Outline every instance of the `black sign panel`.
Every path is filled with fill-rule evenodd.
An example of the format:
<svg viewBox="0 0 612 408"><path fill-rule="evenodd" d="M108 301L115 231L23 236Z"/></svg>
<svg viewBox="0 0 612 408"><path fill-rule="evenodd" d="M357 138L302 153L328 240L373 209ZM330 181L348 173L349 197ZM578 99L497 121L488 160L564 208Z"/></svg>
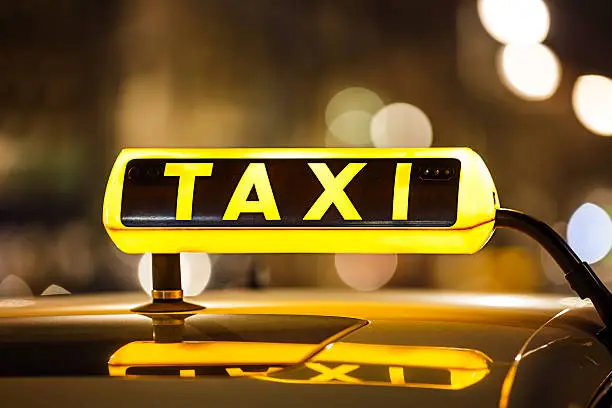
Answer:
<svg viewBox="0 0 612 408"><path fill-rule="evenodd" d="M250 227L254 228L277 227L297 228L308 227L330 228L347 227L388 227L451 226L456 222L460 168L460 161L456 159L330 159L303 159L134 159L127 164L124 181L121 214L121 221L127 227L209 227L213 228L236 227ZM263 213L241 213L236 220L223 220L227 207L244 172L251 163L264 163L278 212L281 220L266 220ZM335 177L350 163L365 163L364 167L342 189L360 216L362 220L345 220L335 205L331 204L321 218L316 220L304 220L305 215L326 189L310 167L308 163L324 163ZM211 176L196 177L193 189L192 213L189 220L176 219L179 176L164 176L166 163L213 163ZM412 163L410 174L409 194L406 220L394 220L392 216L396 171L400 163ZM248 197L249 202L260 200L254 187Z"/></svg>

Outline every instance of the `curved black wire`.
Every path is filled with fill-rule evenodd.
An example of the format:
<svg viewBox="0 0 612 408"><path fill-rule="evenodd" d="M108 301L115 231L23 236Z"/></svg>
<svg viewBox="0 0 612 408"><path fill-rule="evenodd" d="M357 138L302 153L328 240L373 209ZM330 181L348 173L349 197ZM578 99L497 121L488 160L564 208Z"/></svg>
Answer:
<svg viewBox="0 0 612 408"><path fill-rule="evenodd" d="M522 232L534 239L551 255L564 272L566 279L577 294L583 299L589 298L606 326L612 326L612 294L592 270L588 263L582 261L560 235L545 223L518 211L507 209L497 209L495 227L510 228Z"/></svg>

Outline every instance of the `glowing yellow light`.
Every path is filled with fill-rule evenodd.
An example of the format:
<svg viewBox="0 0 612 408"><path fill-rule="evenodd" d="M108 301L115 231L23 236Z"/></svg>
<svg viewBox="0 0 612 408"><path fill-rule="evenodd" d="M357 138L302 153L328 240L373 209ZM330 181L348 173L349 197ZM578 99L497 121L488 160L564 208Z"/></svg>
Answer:
<svg viewBox="0 0 612 408"><path fill-rule="evenodd" d="M578 78L573 88L572 103L574 111L580 123L590 131L598 135L607 136L612 136L612 79L603 76L593 75L586 75Z"/></svg>
<svg viewBox="0 0 612 408"><path fill-rule="evenodd" d="M355 148L347 149L127 149L122 151L113 168L107 185L103 210L103 222L107 232L118 248L127 253L141 253L146 252L174 254L184 252L237 253L322 253L475 253L486 243L492 233L495 212L499 205L494 185L489 172L481 158L471 150L442 148L396 149ZM271 157L301 157L305 159L346 158L358 164L377 159L394 160L449 158L460 160L461 166L460 185L457 200L456 222L452 225L428 228L410 226L390 229L372 225L365 228L312 228L297 223L289 228L266 225L262 228L216 228L193 226L168 226L148 225L142 228L123 225L122 219L123 191L126 168L132 159L181 159L185 161L201 158L215 161L219 159L244 159L260 161ZM391 210L393 201L380 202ZM292 194L289 188L275 194ZM400 207L404 207L400 201L395 203ZM403 185L400 176L399 187Z"/></svg>
<svg viewBox="0 0 612 408"><path fill-rule="evenodd" d="M180 377L185 377L192 378L196 376L196 374L195 370L180 370Z"/></svg>
<svg viewBox="0 0 612 408"><path fill-rule="evenodd" d="M167 366L188 369L199 366L223 366L234 367L242 365L294 365L309 358L317 349L315 345L294 343L241 342L233 341L212 341L201 342L195 341L171 343L158 343L150 341L134 341L123 346L113 353L108 362L110 376L126 376L128 367L162 367Z"/></svg>
<svg viewBox="0 0 612 408"><path fill-rule="evenodd" d="M397 255L393 254L335 254L335 266L339 276L344 283L354 289L362 291L372 291L380 288L389 282L393 276L397 267Z"/></svg>
<svg viewBox="0 0 612 408"><path fill-rule="evenodd" d="M185 296L197 296L207 287L211 277L211 264L210 257L205 253L180 253L181 273L181 283ZM152 290L152 257L150 253L146 253L141 258L138 265L138 277L140 285L145 292L150 294Z"/></svg>
<svg viewBox="0 0 612 408"><path fill-rule="evenodd" d="M372 118L370 130L372 141L374 146L383 148L396 147L414 148L419 147L427 147L431 146L433 139L433 133L431 123L427 116L422 110L415 106L407 103L395 103L386 106L377 112Z"/></svg>
<svg viewBox="0 0 612 408"><path fill-rule="evenodd" d="M502 43L507 44L531 44L540 42L544 40L548 34L550 26L550 18L549 11L545 3L541 0L479 0L478 5L478 13L481 21L485 29L493 38Z"/></svg>
<svg viewBox="0 0 612 408"><path fill-rule="evenodd" d="M561 67L555 54L547 47L541 44L528 44L526 45L508 45L503 48L499 57L498 69L503 82L515 95L528 100L544 100L550 98L556 91L559 85L561 76Z"/></svg>
<svg viewBox="0 0 612 408"><path fill-rule="evenodd" d="M381 98L374 92L368 89L360 87L351 87L343 90L334 95L329 102L326 109L325 115L327 126L331 127L333 122L341 115L347 112L355 111L367 113L371 115L380 109L383 105Z"/></svg>
<svg viewBox="0 0 612 408"><path fill-rule="evenodd" d="M300 384L324 383L329 384L355 384L375 386L412 387L451 390L459 390L473 385L485 378L490 372L489 365L492 361L488 356L478 350L454 348L410 346L400 346L373 344L359 344L338 342L332 347L328 347L303 365L314 374L309 378L302 375L296 376L294 370L284 371L280 370L274 373L253 376L254 379L283 383ZM418 380L412 375L406 378L405 373L414 373L415 368L427 368L447 371L449 375L446 381L438 382L428 379ZM378 372L387 371L381 376L371 376L361 377L360 368L376 366Z"/></svg>
<svg viewBox="0 0 612 408"><path fill-rule="evenodd" d="M370 123L372 116L370 113L363 111L349 111L341 114L333 120L329 128L329 135L333 138L328 138L327 143L328 146L335 146L335 139L351 146L366 146L370 145Z"/></svg>

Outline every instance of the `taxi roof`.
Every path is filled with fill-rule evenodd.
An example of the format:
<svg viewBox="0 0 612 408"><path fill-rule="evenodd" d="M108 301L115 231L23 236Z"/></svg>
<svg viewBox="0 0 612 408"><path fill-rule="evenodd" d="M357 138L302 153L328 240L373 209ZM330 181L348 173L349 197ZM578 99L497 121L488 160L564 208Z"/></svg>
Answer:
<svg viewBox="0 0 612 408"><path fill-rule="evenodd" d="M442 351L443 359L468 357L472 367L482 359L485 368L439 389L440 368L405 368L406 379L421 375L433 384L400 384L406 398L416 401L439 401L440 406L464 401L471 406L484 401L496 405L503 396L503 388L512 370L519 363L532 369L518 373L511 383L544 369L549 371L568 360L577 359L588 365L578 375L596 382L604 378L612 361L607 348L598 341L597 332L604 327L590 303L562 296L540 296L477 294L425 291L383 291L367 293L302 290L273 290L257 291L233 290L206 293L194 300L208 308L192 313L185 321L185 340L178 347L187 346L186 355L194 355L199 344L207 347L201 364L208 365L213 348L217 366L226 354L229 365L236 366L241 354L266 370L286 357L291 370L218 384L218 376L210 375L206 367L192 367L187 371L201 376L203 388L210 384L226 391L261 389L261 404L284 405L267 391L299 395L304 385L355 385L353 379L368 390L354 390L351 394L369 398L380 393L381 386L394 394L398 385L391 382L393 366L385 349L397 354ZM166 350L168 345L152 343L152 323L150 318L130 312L130 308L143 301L143 293L84 296L65 295L45 298L0 300L0 376L88 377L107 378L109 360L121 350L138 349L141 344ZM122 373L146 374L146 368L130 367L129 361ZM365 364L363 346L369 359L381 357L380 364ZM572 389L573 394L587 400L586 390ZM166 373L184 371L169 363ZM341 345L335 355L326 352L332 345ZM210 342L210 327L215 332L214 343ZM449 367L451 376L462 372ZM322 337L317 340L317 329Z"/></svg>
<svg viewBox="0 0 612 408"><path fill-rule="evenodd" d="M357 330L349 336L368 336L373 333L371 344L425 345L443 345L449 347L463 347L470 344L467 340L480 330L483 337L480 349L500 348L495 338L505 343L509 340L508 333L519 333L505 353L495 356L497 360L513 361L519 347L533 333L557 317L573 310L581 317L571 324L593 336L604 327L589 302L578 298L553 295L481 294L414 290L372 292L297 290L231 290L216 292L212 291L193 299L207 308L187 314L186 326L200 317L210 316L216 318L229 315L251 317L262 316L319 316L321 325L331 318L348 318L367 322L366 326ZM109 336L125 337L112 322L122 321L120 328L145 328L145 340L150 337L151 319L130 311L132 307L147 298L142 294L89 295L83 296L74 295L29 299L0 299L0 332L19 328L11 334L12 341L18 338L28 342L29 333L38 333L41 327L53 324L48 338L53 336L60 321L82 332L88 330ZM267 341L274 343L278 335L271 331Z"/></svg>
<svg viewBox="0 0 612 408"><path fill-rule="evenodd" d="M234 289L230 290L208 291L199 296L187 299L207 306L202 310L193 313L284 313L289 314L334 315L366 319L398 317L406 318L409 313L425 319L424 310L443 310L445 315L453 310L468 319L475 311L497 314L519 314L537 315L544 319L549 318L562 309L587 306L591 304L577 297L551 294L532 295L483 293L431 290L382 290L371 292L358 292L353 290L287 289L249 290ZM31 298L0 298L0 317L22 317L76 315L133 314L130 308L150 298L142 292L124 292L81 295L62 295Z"/></svg>

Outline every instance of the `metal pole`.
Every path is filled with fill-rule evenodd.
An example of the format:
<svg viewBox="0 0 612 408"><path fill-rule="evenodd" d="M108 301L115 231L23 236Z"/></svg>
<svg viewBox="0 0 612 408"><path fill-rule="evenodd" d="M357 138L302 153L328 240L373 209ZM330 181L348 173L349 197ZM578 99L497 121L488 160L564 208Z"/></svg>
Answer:
<svg viewBox="0 0 612 408"><path fill-rule="evenodd" d="M182 300L183 296L183 292L181 284L180 254L152 254L152 277L153 287L152 296L154 301L177 300Z"/></svg>

